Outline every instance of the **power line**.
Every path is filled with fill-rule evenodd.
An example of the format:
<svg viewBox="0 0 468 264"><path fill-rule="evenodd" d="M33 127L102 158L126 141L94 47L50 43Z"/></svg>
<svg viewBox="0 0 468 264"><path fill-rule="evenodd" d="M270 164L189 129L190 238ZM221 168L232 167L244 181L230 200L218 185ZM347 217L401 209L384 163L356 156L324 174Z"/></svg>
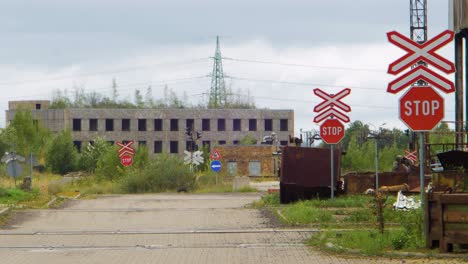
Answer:
<svg viewBox="0 0 468 264"><path fill-rule="evenodd" d="M274 80L258 79L246 78L230 76L229 77L225 77L227 78L241 80L247 81L264 82L275 83L293 85L304 86L308 86L329 87L346 87L356 89L360 89L376 91L386 91L386 89L384 88L369 87L353 86L341 86L337 85L319 84L301 82L297 82L279 81Z"/></svg>
<svg viewBox="0 0 468 264"><path fill-rule="evenodd" d="M241 62L253 63L264 64L277 65L286 66L297 67L312 68L321 69L347 71L362 71L371 72L386 73L386 71L384 70L377 69L363 68L359 68L339 67L325 66L309 65L305 64L287 63L268 61L259 60L239 59L235 58L223 57L224 60L228 60L232 61Z"/></svg>
<svg viewBox="0 0 468 264"><path fill-rule="evenodd" d="M184 61L178 62L174 62L154 64L143 65L118 69L110 71L93 72L74 75L64 75L53 78L44 79L28 80L21 81L5 82L1 82L0 85L8 85L19 84L43 82L54 81L75 78L80 77L84 77L104 75L133 71L140 69L156 67L157 66L179 65L183 65L196 63L209 60L211 58L207 57L208 58L202 58Z"/></svg>

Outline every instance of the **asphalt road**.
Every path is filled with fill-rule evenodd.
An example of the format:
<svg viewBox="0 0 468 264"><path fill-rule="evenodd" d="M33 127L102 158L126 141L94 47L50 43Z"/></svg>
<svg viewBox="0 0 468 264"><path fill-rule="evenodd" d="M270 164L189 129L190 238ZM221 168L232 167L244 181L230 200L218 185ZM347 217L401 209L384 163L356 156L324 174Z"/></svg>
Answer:
<svg viewBox="0 0 468 264"><path fill-rule="evenodd" d="M70 263L110 263L114 264L171 263L253 263L257 264L266 263L402 263L402 260L357 258L335 256L313 250L304 246L303 241L315 234L314 230L283 229L275 227L260 211L246 207L253 201L260 198L259 194L156 194L147 195L100 196L96 199L71 201L63 209L17 211L7 225L0 230L0 263L12 263L16 264L29 263L39 264ZM424 263L443 263L432 260ZM406 263L419 262L414 260L406 260Z"/></svg>

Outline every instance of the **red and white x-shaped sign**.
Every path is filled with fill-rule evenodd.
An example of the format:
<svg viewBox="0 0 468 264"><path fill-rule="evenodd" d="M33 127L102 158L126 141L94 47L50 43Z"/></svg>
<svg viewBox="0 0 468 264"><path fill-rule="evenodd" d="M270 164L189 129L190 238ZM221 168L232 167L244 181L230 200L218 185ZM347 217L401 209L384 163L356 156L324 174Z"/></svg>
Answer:
<svg viewBox="0 0 468 264"><path fill-rule="evenodd" d="M454 83L426 67L422 65L419 65L406 73L402 75L388 84L387 92L395 94L418 81L423 80L437 88L446 93L451 93L455 91Z"/></svg>
<svg viewBox="0 0 468 264"><path fill-rule="evenodd" d="M346 112L350 112L352 107L340 101L341 99L345 97L351 93L351 89L347 88L343 89L343 90L336 94L329 94L317 88L314 90L314 94L318 96L325 101L319 104L314 107L314 112L321 113L314 118L314 122L318 123L326 119L331 116L335 117L340 120L344 122L349 122L350 120L348 116L340 111L340 109Z"/></svg>
<svg viewBox="0 0 468 264"><path fill-rule="evenodd" d="M405 153L405 158L409 159L409 160L413 161L413 163L417 161L417 159L416 152L418 151L410 151L406 150L404 151Z"/></svg>
<svg viewBox="0 0 468 264"><path fill-rule="evenodd" d="M125 155L126 154L134 155L135 153L134 149L130 147L130 146L135 142L131 141L127 143L126 144L118 142L116 144L121 147L118 151L119 153L119 158Z"/></svg>
<svg viewBox="0 0 468 264"><path fill-rule="evenodd" d="M351 90L348 88L346 88L334 95L333 94L329 94L317 88L318 89L314 89L314 94L318 96L323 99L324 99L324 102L323 102L318 105L314 107L314 112L320 112L324 110L325 108L335 106L341 109L346 112L350 112L351 110L350 106L340 101L341 99L345 97L351 93Z"/></svg>
<svg viewBox="0 0 468 264"><path fill-rule="evenodd" d="M435 53L439 49L453 40L454 36L454 31L446 30L423 44L419 44L399 33L395 31L387 33L388 40L395 45L408 52L407 54L389 65L388 73L395 75L412 66L419 61L424 61L427 63L448 74L455 72L455 64Z"/></svg>

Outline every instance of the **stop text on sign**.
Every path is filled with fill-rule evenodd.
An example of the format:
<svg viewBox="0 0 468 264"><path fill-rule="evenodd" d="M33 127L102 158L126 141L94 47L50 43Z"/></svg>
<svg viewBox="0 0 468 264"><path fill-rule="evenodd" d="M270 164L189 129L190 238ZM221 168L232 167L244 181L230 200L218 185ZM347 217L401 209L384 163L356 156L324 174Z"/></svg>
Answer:
<svg viewBox="0 0 468 264"><path fill-rule="evenodd" d="M320 127L320 135L323 141L329 144L336 144L340 142L343 138L345 134L345 132L344 125L337 119L327 119Z"/></svg>
<svg viewBox="0 0 468 264"><path fill-rule="evenodd" d="M329 135L334 136L342 134L344 131L345 130L341 127L321 127L322 133L323 135L327 136Z"/></svg>
<svg viewBox="0 0 468 264"><path fill-rule="evenodd" d="M441 103L437 100L430 100L432 101L426 100L423 101L419 100L415 100L413 101L405 101L404 104L404 110L405 108L404 114L408 116L410 116L414 114L416 116L435 116L437 111L441 108Z"/></svg>

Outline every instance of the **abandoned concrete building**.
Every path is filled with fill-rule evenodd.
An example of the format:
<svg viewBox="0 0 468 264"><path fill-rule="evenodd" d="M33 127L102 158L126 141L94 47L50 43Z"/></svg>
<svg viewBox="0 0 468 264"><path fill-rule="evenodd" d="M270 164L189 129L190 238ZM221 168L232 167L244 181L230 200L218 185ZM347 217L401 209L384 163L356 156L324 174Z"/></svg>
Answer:
<svg viewBox="0 0 468 264"><path fill-rule="evenodd" d="M50 101L43 100L35 101L10 101L6 116L7 125L14 118L15 112L21 109L31 110L34 120L42 126L56 133L67 129L71 131L75 146L80 150L85 144L92 143L98 136L111 143L134 141L135 149L140 145L146 145L150 154L169 153L183 155L184 150L188 149L191 144L185 133L187 127L193 127L194 131L201 131L201 138L197 141L198 145L207 145L211 148L218 145L237 145L245 136L249 136L257 140L259 145L263 138L275 132L279 145L288 145L289 135L293 135L294 121L294 110L246 109L122 109L100 108L93 109L87 108L49 109Z"/></svg>

